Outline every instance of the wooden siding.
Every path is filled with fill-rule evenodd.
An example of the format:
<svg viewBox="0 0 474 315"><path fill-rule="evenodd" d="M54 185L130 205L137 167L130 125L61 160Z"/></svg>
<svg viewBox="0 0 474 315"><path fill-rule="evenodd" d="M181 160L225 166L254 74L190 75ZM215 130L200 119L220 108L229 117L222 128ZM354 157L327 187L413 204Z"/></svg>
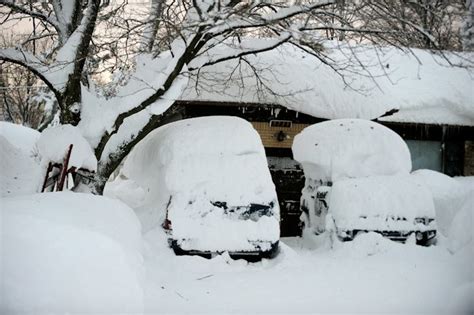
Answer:
<svg viewBox="0 0 474 315"><path fill-rule="evenodd" d="M306 124L294 123L289 127L271 127L269 122L251 122L253 126L257 131L259 133L263 143L264 147L269 148L291 148L293 141L294 137L310 124ZM281 130L287 137L282 141L278 141L278 134Z"/></svg>

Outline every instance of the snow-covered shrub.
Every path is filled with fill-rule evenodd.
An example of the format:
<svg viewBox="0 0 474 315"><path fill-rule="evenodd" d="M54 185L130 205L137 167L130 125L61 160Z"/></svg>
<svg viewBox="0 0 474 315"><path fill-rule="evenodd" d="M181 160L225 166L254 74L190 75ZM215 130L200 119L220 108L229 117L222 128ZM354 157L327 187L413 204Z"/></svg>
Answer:
<svg viewBox="0 0 474 315"><path fill-rule="evenodd" d="M127 159L122 170L122 174L140 186L146 193L143 203L160 215L154 216L155 226L162 223L166 215L172 223L173 238L179 241L182 248L187 250L218 251L225 250L246 251L255 250L252 241L278 242L279 236L279 209L274 185L271 179L262 143L258 134L248 122L240 118L223 116L212 116L178 121L160 128L153 132L137 145ZM240 213L253 204L259 204L269 208L268 216L241 218L246 215Z"/></svg>
<svg viewBox="0 0 474 315"><path fill-rule="evenodd" d="M61 193L48 193L2 199L1 216L3 220L1 258L2 256L0 314L23 313L40 314L47 313L133 313L142 311L143 298L142 289L139 279L141 270L141 239L140 224L132 210L119 201L87 194L65 192Z"/></svg>

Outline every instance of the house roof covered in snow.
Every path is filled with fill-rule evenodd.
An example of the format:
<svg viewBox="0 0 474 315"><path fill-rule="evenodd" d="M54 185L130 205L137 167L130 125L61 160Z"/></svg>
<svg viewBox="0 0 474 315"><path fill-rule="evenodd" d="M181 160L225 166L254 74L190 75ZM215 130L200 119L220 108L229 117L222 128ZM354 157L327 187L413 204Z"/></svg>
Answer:
<svg viewBox="0 0 474 315"><path fill-rule="evenodd" d="M415 49L408 51L392 48L375 49L368 46L351 47L328 43L323 53L333 60L335 66L339 67L338 73L330 66L290 44L285 44L274 50L246 57L249 63L237 60L231 60L201 69L196 83L197 76L191 78L187 88L181 98L185 101L201 101L266 104L275 104L316 117L328 119L349 118L378 119L384 121L437 124L474 126L474 74L465 68L450 65L446 59L424 50ZM474 54L455 55L448 53L450 63L461 64L474 60ZM380 117L395 108L395 113L389 116ZM228 46L221 49L236 49Z"/></svg>

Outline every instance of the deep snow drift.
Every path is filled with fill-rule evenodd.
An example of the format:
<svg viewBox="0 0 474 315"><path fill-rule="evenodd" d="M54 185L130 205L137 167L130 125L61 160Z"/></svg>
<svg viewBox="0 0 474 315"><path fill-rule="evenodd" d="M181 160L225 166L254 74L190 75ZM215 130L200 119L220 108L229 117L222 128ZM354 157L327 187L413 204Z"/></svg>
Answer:
<svg viewBox="0 0 474 315"><path fill-rule="evenodd" d="M52 313L125 313L142 311L143 305L142 285L140 281L142 260L141 251L142 246L140 224L132 210L118 201L86 194L64 192L60 193L48 193L2 199L1 213L3 229L1 231L2 253L0 313L9 314L24 312L33 314Z"/></svg>
<svg viewBox="0 0 474 315"><path fill-rule="evenodd" d="M38 162L35 156L37 152L36 142L40 135L40 133L32 129L18 125L5 122L0 122L0 197L12 196L33 193L37 191L40 185L42 172Z"/></svg>

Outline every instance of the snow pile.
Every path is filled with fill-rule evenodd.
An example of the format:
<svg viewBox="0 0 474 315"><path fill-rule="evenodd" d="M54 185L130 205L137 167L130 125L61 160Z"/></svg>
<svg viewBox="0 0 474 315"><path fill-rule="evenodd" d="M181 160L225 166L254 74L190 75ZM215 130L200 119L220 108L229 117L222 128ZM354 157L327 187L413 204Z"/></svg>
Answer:
<svg viewBox="0 0 474 315"><path fill-rule="evenodd" d="M473 177L465 177L453 178L441 173L429 170L418 170L412 173L417 179L425 184L430 190L433 197L436 213L436 221L440 232L445 236L447 241L446 245L452 253L462 253L466 251L471 260L474 255L474 192Z"/></svg>
<svg viewBox="0 0 474 315"><path fill-rule="evenodd" d="M460 208L457 212L452 220L448 233L449 249L453 252L457 252L465 247L471 253L470 258L474 257L474 190L468 194L467 193L465 197ZM474 279L470 280L474 281Z"/></svg>
<svg viewBox="0 0 474 315"><path fill-rule="evenodd" d="M34 193L37 191L41 180L41 169L34 159L28 155L25 151L21 150L14 146L2 136L0 136L0 192L2 197Z"/></svg>
<svg viewBox="0 0 474 315"><path fill-rule="evenodd" d="M135 181L119 176L114 180L107 183L104 190L104 195L116 199L120 200L132 208L137 208L143 205L145 201L146 193L143 188L138 185Z"/></svg>
<svg viewBox="0 0 474 315"><path fill-rule="evenodd" d="M463 185L454 179L444 174L435 171L422 169L415 171L412 174L429 188L433 197L435 207L437 224L441 233L448 237L448 231L451 225L451 223L457 212L461 209L466 191Z"/></svg>
<svg viewBox="0 0 474 315"><path fill-rule="evenodd" d="M43 131L37 143L42 160L47 162L63 163L65 157L70 145L73 145L69 162L69 167L84 168L93 171L97 170L97 160L92 149L86 139L81 134L79 129L71 125L59 125L61 126L51 127Z"/></svg>
<svg viewBox="0 0 474 315"><path fill-rule="evenodd" d="M414 49L410 52L392 48L383 48L377 51L374 46L360 45L350 47L339 41L322 42L325 48L324 54L332 59L350 88L332 68L290 44L285 44L274 50L245 57L256 69L265 87L254 77L253 68L237 59L200 69L198 85L194 79L190 81L182 99L193 101L197 100L204 101L278 104L297 111L317 117L330 119L349 118L374 119L393 109L399 109L398 113L381 119L391 121L462 125L474 125L474 107L472 93L473 78L470 72L460 67L453 67L444 59L424 50ZM213 49L213 54L224 55L232 51L255 45L252 39L245 39L240 43L223 43ZM457 64L473 59L472 52L460 57L456 55L445 52L452 63Z"/></svg>
<svg viewBox="0 0 474 315"><path fill-rule="evenodd" d="M376 176L335 181L331 190L329 203L332 216L337 224L337 228L341 230L404 231L423 231L437 229L434 222L426 225L422 222L415 222L415 218L435 218L433 199L431 193L426 186L418 181L412 175L397 175L395 176Z"/></svg>
<svg viewBox="0 0 474 315"><path fill-rule="evenodd" d="M409 149L401 137L389 129L374 122L356 119L339 119L315 124L306 128L295 137L292 147L294 158L303 165L306 178L321 179L333 181L349 177L361 177L375 175L392 175L402 173L408 174L411 170L411 161Z"/></svg>
<svg viewBox="0 0 474 315"><path fill-rule="evenodd" d="M36 192L41 182L41 169L33 156L36 150L35 143L39 137L40 133L32 129L18 125L0 121L0 193L2 197L9 196L28 194Z"/></svg>
<svg viewBox="0 0 474 315"><path fill-rule="evenodd" d="M31 154L34 150L36 141L39 139L40 133L33 129L19 125L7 122L0 121L0 135L4 137L14 146L20 149L26 153Z"/></svg>
<svg viewBox="0 0 474 315"><path fill-rule="evenodd" d="M186 240L187 244L182 244L184 249L209 250L250 250L254 248L250 241L262 241L277 242L279 237L279 212L277 198L268 168L264 150L259 136L249 123L239 118L222 116L215 116L184 120L169 124L153 132L137 145L125 162L122 173L141 187L147 193L145 204L152 205L155 212L162 214L157 218L162 220L167 212L173 228L173 239ZM270 205L273 215L263 217L255 221L239 219L239 211L234 207L246 207L252 204Z"/></svg>
<svg viewBox="0 0 474 315"><path fill-rule="evenodd" d="M120 202L106 198L91 195L64 192L38 194L25 197L6 198L2 202L1 212L3 221L3 228L1 232L2 246L2 296L0 313L120 313L142 312L143 296L140 280L142 258L140 225L132 210Z"/></svg>

